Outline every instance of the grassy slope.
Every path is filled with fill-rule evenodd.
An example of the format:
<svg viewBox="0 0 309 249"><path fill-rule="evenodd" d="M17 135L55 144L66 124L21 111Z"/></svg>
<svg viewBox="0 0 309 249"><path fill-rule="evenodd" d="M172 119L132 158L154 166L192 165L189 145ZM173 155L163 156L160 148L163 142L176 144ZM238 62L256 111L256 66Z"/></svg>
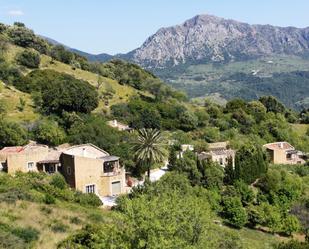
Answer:
<svg viewBox="0 0 309 249"><path fill-rule="evenodd" d="M40 115L35 112L31 98L29 94L22 93L13 87L5 87L1 81L0 84L0 99L3 99L6 103L8 107L8 115L9 119L13 121L24 122L34 121L39 118ZM101 100L98 107L94 112L109 111L110 106L118 103L122 103L127 101L131 96L141 93L148 95L148 93L142 92L135 89L126 85L120 85L117 81L108 78L102 77L103 83L98 91L103 92L107 89L112 89L116 92L109 101L109 105L105 106L104 102L105 101ZM53 64L51 58L45 55L42 55L40 69L51 69L60 72L69 74L79 79L87 81L91 84L95 86L97 85L98 75L90 72L78 69L73 70L71 66L60 62L55 61ZM15 63L14 59L17 53L23 51L23 48L9 44L8 51L6 54L6 59L11 63ZM26 107L24 111L18 111L17 107L19 102L20 97L26 100ZM26 75L31 70L24 69L26 68L21 68Z"/></svg>
<svg viewBox="0 0 309 249"><path fill-rule="evenodd" d="M2 223L13 225L16 227L31 227L36 229L40 232L39 236L39 240L35 243L34 248L56 248L57 243L58 243L87 223L92 222L102 222L104 218L108 218L109 212L104 210L91 208L91 209L72 204L68 206L62 203L51 205L40 204L26 201L19 201L14 204L8 204L0 201L0 219ZM55 231L52 226L58 223L62 223L65 227L64 231ZM70 220L77 217L80 221L80 223L76 224ZM51 213L47 213L44 209L51 210Z"/></svg>

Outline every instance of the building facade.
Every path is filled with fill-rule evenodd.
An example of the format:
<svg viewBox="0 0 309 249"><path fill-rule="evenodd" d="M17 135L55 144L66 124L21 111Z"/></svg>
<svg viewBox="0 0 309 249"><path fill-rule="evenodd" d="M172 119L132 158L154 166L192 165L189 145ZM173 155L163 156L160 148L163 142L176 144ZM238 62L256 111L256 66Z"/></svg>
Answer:
<svg viewBox="0 0 309 249"><path fill-rule="evenodd" d="M225 167L228 165L230 159L234 168L235 166L235 157L236 151L231 149L228 142L219 142L217 143L209 143L208 146L208 150L205 152L200 153L198 156L199 160L210 160L219 164L220 166Z"/></svg>
<svg viewBox="0 0 309 249"><path fill-rule="evenodd" d="M95 193L101 196L113 196L125 193L126 182L125 181L125 169L120 166L119 158L115 156L111 156L103 150L91 144L85 144L71 147L62 153L60 159L62 167L62 173L70 186L84 193Z"/></svg>
<svg viewBox="0 0 309 249"><path fill-rule="evenodd" d="M263 148L267 150L266 151L269 157L270 162L274 164L304 164L305 162L305 156L302 152L297 150L290 144L286 142L274 142L276 143L271 143L263 145Z"/></svg>
<svg viewBox="0 0 309 249"><path fill-rule="evenodd" d="M3 148L0 152L0 159L1 169L11 174L15 174L17 172L37 172L39 171L38 167L38 163L45 158L48 154L49 149L47 145L42 145L32 142L25 146L7 147Z"/></svg>

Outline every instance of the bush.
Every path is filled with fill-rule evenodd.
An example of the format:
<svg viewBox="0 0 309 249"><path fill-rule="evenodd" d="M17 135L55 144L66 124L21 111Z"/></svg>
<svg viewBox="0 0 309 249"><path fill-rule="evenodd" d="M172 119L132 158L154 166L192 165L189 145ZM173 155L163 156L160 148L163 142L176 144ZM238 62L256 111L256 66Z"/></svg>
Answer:
<svg viewBox="0 0 309 249"><path fill-rule="evenodd" d="M85 194L80 192L76 192L75 197L75 202L79 203L84 206L98 207L102 205L102 203L99 197L96 195L92 193L88 194Z"/></svg>
<svg viewBox="0 0 309 249"><path fill-rule="evenodd" d="M77 225L81 224L82 222L82 220L78 217L74 216L76 217L71 217L70 220L71 223Z"/></svg>
<svg viewBox="0 0 309 249"><path fill-rule="evenodd" d="M18 228L12 229L12 233L16 236L22 239L27 243L29 243L33 241L35 241L39 239L39 234L41 233L35 229L31 227L27 227L25 228Z"/></svg>
<svg viewBox="0 0 309 249"><path fill-rule="evenodd" d="M61 174L57 173L52 176L50 184L55 187L59 189L65 189L67 186L67 184L64 177Z"/></svg>
<svg viewBox="0 0 309 249"><path fill-rule="evenodd" d="M1 121L0 119L0 147L11 146L23 145L27 143L27 134L26 130L17 123L12 122L8 122L2 119Z"/></svg>
<svg viewBox="0 0 309 249"><path fill-rule="evenodd" d="M52 120L50 120L44 119L46 120L39 121L33 131L35 137L37 141L43 144L51 145L53 146L61 144L64 140L65 138L65 133L62 128L59 127L58 123Z"/></svg>
<svg viewBox="0 0 309 249"><path fill-rule="evenodd" d="M24 51L18 54L16 58L17 63L21 65L25 66L29 68L38 68L40 64L40 55L36 52L29 50L24 50Z"/></svg>
<svg viewBox="0 0 309 249"><path fill-rule="evenodd" d="M239 197L226 197L223 201L223 211L222 213L224 218L227 219L228 223L236 228L241 228L247 223L248 219L246 211L243 207L241 201Z"/></svg>
<svg viewBox="0 0 309 249"><path fill-rule="evenodd" d="M63 233L67 231L69 227L61 222L62 221L54 220L50 227L53 232L59 233Z"/></svg>
<svg viewBox="0 0 309 249"><path fill-rule="evenodd" d="M53 196L49 194L45 194L44 203L50 205L51 204L55 204L56 200Z"/></svg>

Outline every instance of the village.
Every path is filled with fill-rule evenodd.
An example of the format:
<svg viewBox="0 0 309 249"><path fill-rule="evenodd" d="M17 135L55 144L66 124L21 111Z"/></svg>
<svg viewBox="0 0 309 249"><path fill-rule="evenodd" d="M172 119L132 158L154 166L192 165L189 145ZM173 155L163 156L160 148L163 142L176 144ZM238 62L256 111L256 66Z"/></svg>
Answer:
<svg viewBox="0 0 309 249"><path fill-rule="evenodd" d="M120 158L116 155L111 155L107 152L91 143L87 144L73 145L65 144L54 147L36 143L35 141L30 141L28 145L22 146L4 147L0 152L0 156L1 170L13 175L19 172L43 172L47 174L52 174L59 173L63 175L66 181L71 188L85 193L93 193L99 196L105 206L114 206L116 197L120 195L129 193L133 187L142 184L144 180L133 179L120 162ZM263 147L267 152L269 159L272 164L304 164L306 156L303 152L296 150L293 146L286 142L276 142L263 145ZM199 160L210 160L225 168L231 158L233 167L235 167L235 155L237 152L230 147L229 141L212 143L208 144L208 150L200 153L196 153ZM150 181L157 181L165 174L168 169L168 162L166 159L160 168L151 170ZM115 120L107 122L110 126L124 132L133 132L132 128ZM186 151L194 151L194 145L183 144L176 157L181 158Z"/></svg>

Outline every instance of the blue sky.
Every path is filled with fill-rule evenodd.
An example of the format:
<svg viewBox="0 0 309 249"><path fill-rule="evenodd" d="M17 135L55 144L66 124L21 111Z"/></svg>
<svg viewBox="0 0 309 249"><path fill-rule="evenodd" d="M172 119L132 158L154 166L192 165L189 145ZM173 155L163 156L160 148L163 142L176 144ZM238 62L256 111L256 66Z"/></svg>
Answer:
<svg viewBox="0 0 309 249"><path fill-rule="evenodd" d="M255 24L271 24L281 26L289 26L304 27L309 26L309 0L205 0L86 0L0 0L0 21L9 24L20 20L37 33L50 37L67 45L87 52L96 53L106 52L111 54L128 52L140 46L148 36L156 32L159 28L179 24L196 15L206 13Z"/></svg>

